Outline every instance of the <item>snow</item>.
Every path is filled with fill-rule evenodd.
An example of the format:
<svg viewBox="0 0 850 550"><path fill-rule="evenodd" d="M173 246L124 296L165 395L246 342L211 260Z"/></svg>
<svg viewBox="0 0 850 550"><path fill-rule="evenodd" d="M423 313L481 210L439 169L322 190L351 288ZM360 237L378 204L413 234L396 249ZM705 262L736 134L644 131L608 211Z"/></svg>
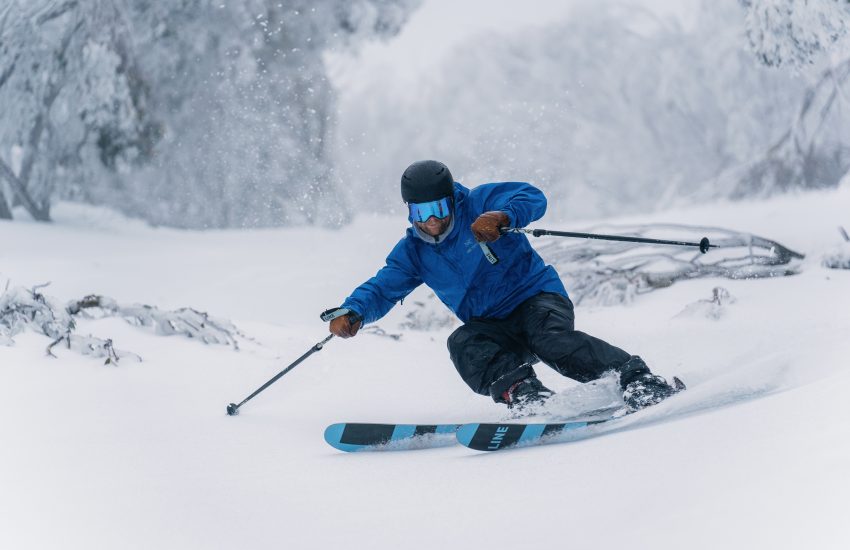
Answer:
<svg viewBox="0 0 850 550"><path fill-rule="evenodd" d="M327 446L321 436L326 425L338 421L441 422L498 420L505 412L488 399L471 393L454 371L444 346L451 327L427 333L398 329L411 305L401 305L377 325L404 336L399 341L367 333L346 341L336 339L244 407L238 417L226 417L225 405L238 402L325 336L319 312L340 302L357 284L374 273L406 226L403 217L363 217L341 230L306 228L272 230L191 232L150 227L99 209L59 203L54 210L56 223L0 222L0 286L53 283L43 291L64 301L96 291L127 303L148 303L163 308L191 306L231 320L257 341L244 343L241 350L151 334L113 318L81 323L80 333L113 338L117 347L138 352L145 361L114 366L61 349L57 360L45 356L46 338L29 332L16 337L14 347L0 346L0 385L4 410L0 427L0 548L331 548L345 546L380 548L488 547L655 548L847 548L850 538L843 524L850 481L850 416L846 404L850 347L850 271L823 268L821 257L841 242L835 227L848 224L850 186L757 201L717 204L607 221L705 224L755 232L806 254L801 275L767 280L692 280L639 297L627 306L577 308L577 327L643 356L659 374L685 379L688 391L625 420L626 430L575 443L481 455L460 446L416 452L343 454ZM690 304L709 299L719 285L735 299L724 303L722 316L704 315ZM539 366L544 382L575 399L587 391ZM544 218L536 226L581 231L566 222Z"/></svg>
<svg viewBox="0 0 850 550"><path fill-rule="evenodd" d="M835 59L840 59L850 52L846 40L850 11L844 2L836 2L829 0L753 0L747 3L747 18L748 34L755 53L768 65L779 65L786 64L798 67L814 63L827 52Z"/></svg>

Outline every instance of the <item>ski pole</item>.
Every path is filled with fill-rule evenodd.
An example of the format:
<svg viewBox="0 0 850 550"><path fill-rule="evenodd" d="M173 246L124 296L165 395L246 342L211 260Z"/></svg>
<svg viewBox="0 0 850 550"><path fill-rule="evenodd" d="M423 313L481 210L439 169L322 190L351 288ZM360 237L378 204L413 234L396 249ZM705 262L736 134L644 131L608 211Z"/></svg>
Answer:
<svg viewBox="0 0 850 550"><path fill-rule="evenodd" d="M321 341L317 343L309 350L243 400L238 404L230 403L226 409L228 415L233 416L238 414L238 409L290 371L314 353L323 349L324 345L332 339L334 335L330 334ZM329 321L337 317L352 313L343 307L324 311L321 316L322 320ZM349 315L350 322L355 323L362 319L357 315Z"/></svg>
<svg viewBox="0 0 850 550"><path fill-rule="evenodd" d="M530 234L536 237L547 235L552 236L581 238L642 243L655 244L660 244L698 247L701 253L705 254L709 249L719 247L710 243L708 237L703 237L698 243L681 241L663 240L635 237L587 233L556 231L541 229L507 228L501 228L501 233L523 233Z"/></svg>

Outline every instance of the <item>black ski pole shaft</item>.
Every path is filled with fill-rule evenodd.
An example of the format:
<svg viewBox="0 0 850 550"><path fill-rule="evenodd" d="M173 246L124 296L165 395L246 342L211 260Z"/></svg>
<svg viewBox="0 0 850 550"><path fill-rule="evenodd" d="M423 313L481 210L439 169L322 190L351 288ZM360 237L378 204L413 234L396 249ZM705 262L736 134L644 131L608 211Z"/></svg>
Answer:
<svg viewBox="0 0 850 550"><path fill-rule="evenodd" d="M238 404L230 403L227 407L227 414L232 416L237 414L240 407L259 394L314 353L323 349L324 345L334 337L332 333L324 339L316 344L308 351L268 381L247 397Z"/></svg>
<svg viewBox="0 0 850 550"><path fill-rule="evenodd" d="M227 414L232 416L237 414L239 408L263 391L314 353L323 349L324 345L332 339L334 335L330 334L321 341L317 343L309 350L238 404L230 403L227 407ZM350 310L343 308L333 308L322 313L321 318L325 321L329 321L344 315L348 315L349 321L353 324L363 320L360 316Z"/></svg>
<svg viewBox="0 0 850 550"><path fill-rule="evenodd" d="M700 251L704 254L711 248L715 248L719 245L710 244L709 239L705 236L698 243L693 242L666 240L653 239L638 237L599 234L575 232L555 231L543 229L502 228L502 233L523 233L530 234L536 237L543 236L553 236L594 239L616 241L634 242L639 243L691 246L698 247Z"/></svg>

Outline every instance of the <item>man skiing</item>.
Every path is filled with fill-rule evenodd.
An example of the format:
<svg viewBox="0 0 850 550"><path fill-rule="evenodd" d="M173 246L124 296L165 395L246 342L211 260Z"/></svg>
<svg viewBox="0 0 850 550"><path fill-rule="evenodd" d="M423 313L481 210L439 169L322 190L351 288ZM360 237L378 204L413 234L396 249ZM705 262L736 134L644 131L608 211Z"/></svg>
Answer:
<svg viewBox="0 0 850 550"><path fill-rule="evenodd" d="M362 323L371 323L383 317L395 304L424 282L463 323L448 339L449 355L461 377L473 391L520 410L543 402L554 393L540 382L531 366L539 360L565 376L583 383L597 379L610 371L617 371L625 402L633 411L659 402L677 391L662 377L652 374L643 360L604 341L574 329L574 307L554 267L546 265L522 233L501 234L501 227L523 227L544 215L547 203L542 191L525 182L486 183L471 190L454 181L448 167L436 160L413 162L401 177L401 194L408 207L411 226L391 252L377 274L354 290L341 306L352 313L332 319L329 332L342 338L355 337ZM353 324L349 314L362 318Z"/></svg>

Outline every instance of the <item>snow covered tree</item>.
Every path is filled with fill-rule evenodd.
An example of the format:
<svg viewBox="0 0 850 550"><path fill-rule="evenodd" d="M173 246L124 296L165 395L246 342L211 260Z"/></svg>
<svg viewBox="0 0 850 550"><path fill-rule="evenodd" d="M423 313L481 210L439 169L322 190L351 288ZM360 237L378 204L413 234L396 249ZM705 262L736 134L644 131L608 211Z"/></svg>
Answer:
<svg viewBox="0 0 850 550"><path fill-rule="evenodd" d="M4 181L0 216L10 217L13 204L23 204L34 218L48 220L50 199L57 196L113 206L158 223L189 227L278 225L287 223L324 221L338 197L332 159L327 150L333 127L333 93L326 77L323 55L328 48L353 47L369 38L397 33L418 0L335 0L326 2L253 0L226 4L209 0L187 0L175 3L35 0L8 3L0 9L0 54L0 180Z"/></svg>
<svg viewBox="0 0 850 550"><path fill-rule="evenodd" d="M850 0L740 0L747 10L746 19L747 32L752 48L762 62L769 66L791 65L796 67L813 64L830 52L849 54L847 40L850 29Z"/></svg>
<svg viewBox="0 0 850 550"><path fill-rule="evenodd" d="M37 220L49 220L50 200L57 194L73 194L73 190L83 188L102 175L148 159L157 129L156 123L145 116L144 89L129 52L123 14L115 3L103 0L85 2L36 0L28 3L14 2L6 4L0 18L0 101L4 106L0 119L0 177L3 181L7 203L20 204Z"/></svg>
<svg viewBox="0 0 850 550"><path fill-rule="evenodd" d="M548 216L567 219L643 211L677 202L763 194L793 188L834 186L850 162L846 118L840 111L821 111L828 102L838 106L847 86L840 64L821 75L825 81L807 101L809 84L793 72L772 70L757 60L750 49L744 24L747 12L737 0L699 1L690 28L631 6L599 2L576 5L569 18L536 28L533 33L489 34L471 37L429 74L442 75L407 87L402 94L388 95L382 84L366 88L351 100L352 110L341 128L339 155L353 172L374 174L368 200L387 196L376 207L399 206L397 186L401 159L438 158L447 163L459 181L473 185L486 181L525 180L540 186L550 199ZM802 131L807 137L798 141L802 156L775 147L780 143L794 149ZM758 164L772 149L781 161L769 165ZM401 126L397 120L428 120L428 124ZM842 85L830 88L832 76ZM794 134L788 128L799 121Z"/></svg>
<svg viewBox="0 0 850 550"><path fill-rule="evenodd" d="M746 12L746 27L752 50L764 65L772 67L791 67L794 71L808 76L809 85L798 101L797 113L786 121L786 132L753 160L723 174L719 179L722 187L731 191L732 196L746 196L798 187L809 188L835 186L850 169L850 131L841 104L846 102L850 72L850 0L741 0Z"/></svg>
<svg viewBox="0 0 850 550"><path fill-rule="evenodd" d="M53 2L41 0L28 3L14 2L6 4L0 17L0 101L4 105L0 122L0 178L3 182L3 198L0 202L0 216L11 217L10 205L21 204L36 220L48 220L50 216L50 201L62 171L74 163L87 140L99 145L105 157L120 151L109 151L106 142L110 134L123 141L132 140L128 135L134 132L132 99L126 80L117 75L119 67L126 69L120 57L102 49L101 45L113 39L109 24L115 13L111 2ZM78 114L78 125L59 130L68 114L69 102Z"/></svg>
<svg viewBox="0 0 850 550"><path fill-rule="evenodd" d="M333 91L327 78L323 55L328 48L353 47L371 36L390 36L398 31L415 3L410 1L374 0L315 2L290 0L285 2L255 1L230 4L198 0L180 5L151 6L134 14L138 42L148 45L137 56L149 83L152 108L164 125L162 143L158 146L156 162L147 170L133 176L130 211L146 212L149 220L193 227L262 226L321 221L331 223L345 221L331 218L347 211L335 204L342 196L328 147L333 135Z"/></svg>
<svg viewBox="0 0 850 550"><path fill-rule="evenodd" d="M842 109L843 97L850 82L850 58L837 65L826 69L805 92L800 100L797 112L787 120L785 130L782 135L751 160L721 174L716 181L717 188L725 190L725 194L734 197L744 197L798 188L821 188L836 186L850 170L850 129L847 124L847 118Z"/></svg>
<svg viewBox="0 0 850 550"><path fill-rule="evenodd" d="M490 180L529 180L542 188L550 199L548 215L565 218L642 211L673 201L722 194L713 183L718 174L758 157L784 134L805 85L792 75L769 70L753 59L744 35L742 7L734 0L701 3L693 30L630 6L591 2L577 7L568 19L535 29L534 33L477 36L457 49L432 73L447 76L427 79L391 97L377 84L351 100L357 109L346 118L339 154L353 170L374 175L369 201L386 196L379 209L398 204L399 159L439 158L448 164L459 181L473 185ZM429 124L402 126L396 120L424 120Z"/></svg>

